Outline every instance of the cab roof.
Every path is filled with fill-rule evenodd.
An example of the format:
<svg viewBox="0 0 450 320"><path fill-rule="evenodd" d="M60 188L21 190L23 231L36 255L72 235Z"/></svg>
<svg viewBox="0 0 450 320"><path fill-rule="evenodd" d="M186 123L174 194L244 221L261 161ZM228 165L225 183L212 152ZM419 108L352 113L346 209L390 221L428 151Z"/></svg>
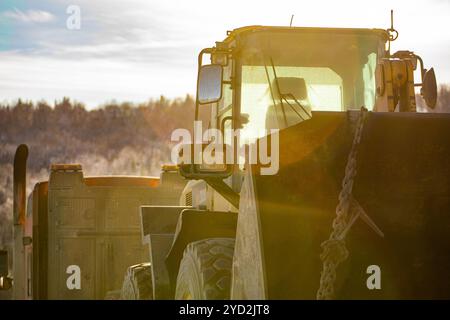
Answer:
<svg viewBox="0 0 450 320"><path fill-rule="evenodd" d="M343 34L347 33L350 34L371 35L375 35L380 37L385 41L387 41L389 37L388 31L383 29L369 28L336 28L302 27L269 26L253 25L255 26L247 26L238 28L231 31L227 31L227 38L222 42L229 43L243 36L247 35L251 33L261 32L292 33L330 33Z"/></svg>

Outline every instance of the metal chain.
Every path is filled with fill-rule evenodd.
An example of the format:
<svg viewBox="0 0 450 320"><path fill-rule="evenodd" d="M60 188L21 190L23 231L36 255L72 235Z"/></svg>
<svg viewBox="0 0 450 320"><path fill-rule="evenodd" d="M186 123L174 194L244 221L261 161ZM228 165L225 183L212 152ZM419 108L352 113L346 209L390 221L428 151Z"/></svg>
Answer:
<svg viewBox="0 0 450 320"><path fill-rule="evenodd" d="M324 241L321 245L323 251L320 257L323 263L323 267L320 280L320 286L315 297L319 300L330 299L334 299L334 285L336 278L336 270L339 264L347 259L349 253L345 245L345 236L351 226L359 216L363 213L362 209L353 198L352 191L355 176L357 171L356 164L356 159L358 152L358 148L362 135L364 123L367 115L366 109L362 108L357 122L352 145L348 158L341 190L339 196L339 202L336 208L336 216L333 221L332 226L332 231L328 240ZM378 232L382 234L377 227L370 226Z"/></svg>

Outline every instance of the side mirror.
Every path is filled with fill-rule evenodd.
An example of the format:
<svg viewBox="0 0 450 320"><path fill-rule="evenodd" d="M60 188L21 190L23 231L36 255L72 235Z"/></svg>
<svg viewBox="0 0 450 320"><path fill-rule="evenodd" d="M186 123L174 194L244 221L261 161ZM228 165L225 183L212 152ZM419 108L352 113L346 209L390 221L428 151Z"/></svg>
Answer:
<svg viewBox="0 0 450 320"><path fill-rule="evenodd" d="M8 275L8 252L5 250L0 250L0 290L7 290L11 288L12 284L12 279L7 277Z"/></svg>
<svg viewBox="0 0 450 320"><path fill-rule="evenodd" d="M423 80L421 91L421 94L424 99L426 104L429 108L433 109L436 107L437 99L437 86L435 74L433 67L431 69L426 71L424 75Z"/></svg>
<svg viewBox="0 0 450 320"><path fill-rule="evenodd" d="M223 68L220 64L201 65L198 76L197 89L197 99L200 104L207 104L216 102L220 100L222 96L222 84Z"/></svg>

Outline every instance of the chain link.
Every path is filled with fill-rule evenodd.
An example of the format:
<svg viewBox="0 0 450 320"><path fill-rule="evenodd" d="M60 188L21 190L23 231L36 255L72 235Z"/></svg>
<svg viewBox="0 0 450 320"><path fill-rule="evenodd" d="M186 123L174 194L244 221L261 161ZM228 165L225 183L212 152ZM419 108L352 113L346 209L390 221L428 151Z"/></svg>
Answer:
<svg viewBox="0 0 450 320"><path fill-rule="evenodd" d="M345 244L345 236L351 226L359 215L361 208L353 198L352 191L354 180L357 170L356 166L357 162L358 147L361 140L365 120L367 116L367 109L361 108L354 135L352 146L348 158L344 178L342 182L342 188L339 195L339 201L336 210L336 216L333 221L332 226L332 231L328 240L324 241L321 245L323 251L320 257L323 263L323 267L320 280L320 285L316 296L318 300L328 300L334 298L334 285L336 278L336 270L339 264L347 259L349 253Z"/></svg>

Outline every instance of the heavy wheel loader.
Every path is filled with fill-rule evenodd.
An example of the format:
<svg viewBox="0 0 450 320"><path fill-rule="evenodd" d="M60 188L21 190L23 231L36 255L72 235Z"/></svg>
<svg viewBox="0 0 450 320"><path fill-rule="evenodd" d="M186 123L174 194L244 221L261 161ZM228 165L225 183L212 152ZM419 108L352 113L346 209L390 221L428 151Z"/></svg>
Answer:
<svg viewBox="0 0 450 320"><path fill-rule="evenodd" d="M190 201L180 203L197 208L181 211L172 247L165 259L174 298L259 299L385 299L450 298L450 284L447 277L450 270L449 212L450 206L450 146L447 139L450 122L449 114L417 113L415 87L420 87L420 92L430 110L436 106L436 81L433 69L425 70L422 58L410 51L391 52L391 44L398 36L396 29L342 29L251 26L233 30L224 41L200 51L196 118L205 107L211 110L210 126L223 133L224 149L216 148L219 160L213 165L195 162L195 156L208 149L196 140L180 149L180 174L192 180L183 192ZM185 219L195 220L195 214L199 221L209 214L210 221L226 215L229 226L228 232L208 230L207 236L201 223L195 223L200 235L186 239L185 233L193 234L190 225L183 228ZM240 130L240 136L226 137L228 128ZM269 161L258 151L268 147ZM203 65L204 55L210 55L212 63ZM229 144L233 161L228 162ZM226 224L224 220L217 225L218 230ZM239 162L243 150L245 161Z"/></svg>
<svg viewBox="0 0 450 320"><path fill-rule="evenodd" d="M112 202L127 195L143 193L126 214L138 216L142 243L148 246L148 259L136 262L126 272L121 294L122 298L178 299L383 299L450 298L450 145L449 141L450 115L416 112L416 86L430 109L436 105L436 81L433 69L425 70L422 58L410 51L391 52L391 43L399 34L393 29L346 29L251 26L229 31L225 40L201 51L198 58L198 75L195 119L204 111L211 112L208 127L224 135L223 144L214 153L221 161L199 163L190 159L207 150L203 140L180 144L178 170L173 176L187 179L175 182L180 193L162 201L159 194L143 182L140 189L115 190L106 197ZM16 257L33 242L33 262L27 266L20 257L15 259L15 268L24 274L32 264L30 281L33 285L33 298L98 298L119 287L101 271L82 277L81 288L93 278L104 289L83 293L65 288L66 264L81 264L81 275L102 260L98 248L101 235L87 224L76 219L90 211L95 216L111 212L98 205L97 191L80 197L77 193L90 178L83 179L79 167L56 165L48 182L36 186L32 197L33 234L25 237L20 233L24 226L23 177L15 179L17 190ZM68 230L54 224L70 217L79 227ZM104 261L119 260L130 250L128 245ZM77 259L76 248L92 248L86 259ZM117 228L129 227L128 221L117 219ZM239 129L240 136L227 137L226 132ZM74 244L58 252L58 242ZM251 151L267 148L266 157ZM15 275L14 286L26 283ZM90 197L92 201L89 207L83 197ZM39 296L41 286L46 287L45 294ZM212 63L203 64L208 54ZM232 161L225 161L225 155L231 155Z"/></svg>

